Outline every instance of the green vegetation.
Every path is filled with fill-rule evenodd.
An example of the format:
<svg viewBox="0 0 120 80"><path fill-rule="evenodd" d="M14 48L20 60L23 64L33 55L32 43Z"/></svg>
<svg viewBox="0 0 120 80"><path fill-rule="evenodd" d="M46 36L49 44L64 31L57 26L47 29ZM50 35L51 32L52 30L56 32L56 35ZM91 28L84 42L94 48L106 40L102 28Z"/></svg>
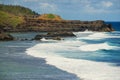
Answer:
<svg viewBox="0 0 120 80"><path fill-rule="evenodd" d="M31 15L33 15L38 14L28 8L22 7L23 6L19 6L15 5L17 6L13 5L15 6L11 5L6 5L0 4L0 11L9 12L7 13L13 14L17 16Z"/></svg>
<svg viewBox="0 0 120 80"><path fill-rule="evenodd" d="M55 15L53 14L47 14L47 18L53 19L54 17L55 19Z"/></svg>
<svg viewBox="0 0 120 80"><path fill-rule="evenodd" d="M14 28L18 25L24 22L24 20L23 16L28 15L26 16L32 15L36 15L38 14L33 11L27 8L19 6L7 5L0 4L0 29L4 29L4 27L7 27Z"/></svg>
<svg viewBox="0 0 120 80"><path fill-rule="evenodd" d="M19 24L23 22L23 21L22 17L15 16L11 14L1 11L0 12L0 26L3 27L9 26L10 27L15 27Z"/></svg>
<svg viewBox="0 0 120 80"><path fill-rule="evenodd" d="M62 20L63 20L60 16L53 14L43 14L39 16L39 19L48 20L59 20L57 21Z"/></svg>

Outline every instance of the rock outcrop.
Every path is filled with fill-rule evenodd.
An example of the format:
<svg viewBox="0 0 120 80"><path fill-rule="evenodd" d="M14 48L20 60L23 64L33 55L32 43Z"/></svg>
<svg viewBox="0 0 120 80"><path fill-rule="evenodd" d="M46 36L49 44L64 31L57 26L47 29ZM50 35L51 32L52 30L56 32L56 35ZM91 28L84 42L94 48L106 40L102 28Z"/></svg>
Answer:
<svg viewBox="0 0 120 80"><path fill-rule="evenodd" d="M0 32L0 41L9 41L14 40L14 37L9 34L3 33Z"/></svg>
<svg viewBox="0 0 120 80"><path fill-rule="evenodd" d="M59 16L51 14L46 15L45 14L43 15L24 16L23 18L24 20L22 21L25 21L19 24L15 27L11 27L7 26L8 27L4 27L1 29L7 32L32 32L30 31L39 32L51 32L66 31L84 31L86 30L95 31L110 32L115 30L111 27L113 26L109 24L106 24L104 21L100 20L92 21L88 21L72 20L64 20Z"/></svg>
<svg viewBox="0 0 120 80"><path fill-rule="evenodd" d="M50 32L45 35L36 35L34 39L37 40L41 40L42 38L49 39L57 40L61 40L62 37L77 37L71 32Z"/></svg>
<svg viewBox="0 0 120 80"><path fill-rule="evenodd" d="M88 21L72 20L51 20L35 19L25 18L25 20L26 22L17 26L17 30L20 31L35 31L48 32L67 31L85 31L86 29L92 31L98 31L109 32L114 30L110 24L106 24L105 22L101 20L93 21Z"/></svg>

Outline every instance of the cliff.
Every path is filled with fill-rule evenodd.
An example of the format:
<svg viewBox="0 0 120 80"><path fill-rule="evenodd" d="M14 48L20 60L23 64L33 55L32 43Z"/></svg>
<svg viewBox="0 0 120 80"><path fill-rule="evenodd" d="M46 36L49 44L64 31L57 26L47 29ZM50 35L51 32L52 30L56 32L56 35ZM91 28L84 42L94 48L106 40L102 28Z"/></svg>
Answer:
<svg viewBox="0 0 120 80"><path fill-rule="evenodd" d="M105 22L101 20L92 21L88 21L72 20L65 20L60 17L60 16L53 14L45 14L39 15L33 11L27 8L19 6L8 5L4 5L0 4L0 30L4 31L5 32L18 32L39 31L51 32L62 31L85 31L86 29L92 31L109 31L107 32L113 31L113 29L111 25L110 24L106 24Z"/></svg>
<svg viewBox="0 0 120 80"><path fill-rule="evenodd" d="M47 32L62 31L83 31L87 30L94 31L102 31L109 32L114 30L110 24L106 24L105 22L101 20L92 21L88 21L72 20L63 20L61 17L59 20L57 19L52 20L48 19L44 19L38 18L39 16L38 17L30 18L26 17L24 18L25 22L26 23L20 24L22 25L17 26L17 30L20 31L24 31L22 30L27 31L43 31Z"/></svg>

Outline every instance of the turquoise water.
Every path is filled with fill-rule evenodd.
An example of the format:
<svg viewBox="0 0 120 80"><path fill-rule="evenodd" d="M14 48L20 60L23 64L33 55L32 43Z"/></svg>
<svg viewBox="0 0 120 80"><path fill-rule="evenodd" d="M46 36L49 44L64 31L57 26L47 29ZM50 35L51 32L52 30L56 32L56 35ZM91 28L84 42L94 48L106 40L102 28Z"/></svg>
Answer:
<svg viewBox="0 0 120 80"><path fill-rule="evenodd" d="M120 28L119 23L112 23L114 27L118 31L110 32L93 32L89 31L81 32L74 32L74 34L78 37L73 37L65 38L61 41L49 40L42 39L42 41L16 41L0 42L0 80L81 80L79 79L88 80L120 80L119 73L120 75ZM29 40L33 38L37 34L42 34L40 33L13 33L11 34L19 39L23 38L22 39L27 37ZM44 34L46 33L41 33Z"/></svg>

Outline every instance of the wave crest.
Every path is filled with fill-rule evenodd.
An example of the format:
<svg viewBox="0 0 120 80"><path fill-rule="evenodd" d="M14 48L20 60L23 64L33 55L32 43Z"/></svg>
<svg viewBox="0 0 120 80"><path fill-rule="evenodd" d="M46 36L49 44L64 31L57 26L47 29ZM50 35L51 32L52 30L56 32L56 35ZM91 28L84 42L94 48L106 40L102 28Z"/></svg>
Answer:
<svg viewBox="0 0 120 80"><path fill-rule="evenodd" d="M78 48L82 51L95 51L105 49L105 50L109 50L115 48L114 46L107 45L109 44L105 42L106 43L94 44L89 44L81 46Z"/></svg>

